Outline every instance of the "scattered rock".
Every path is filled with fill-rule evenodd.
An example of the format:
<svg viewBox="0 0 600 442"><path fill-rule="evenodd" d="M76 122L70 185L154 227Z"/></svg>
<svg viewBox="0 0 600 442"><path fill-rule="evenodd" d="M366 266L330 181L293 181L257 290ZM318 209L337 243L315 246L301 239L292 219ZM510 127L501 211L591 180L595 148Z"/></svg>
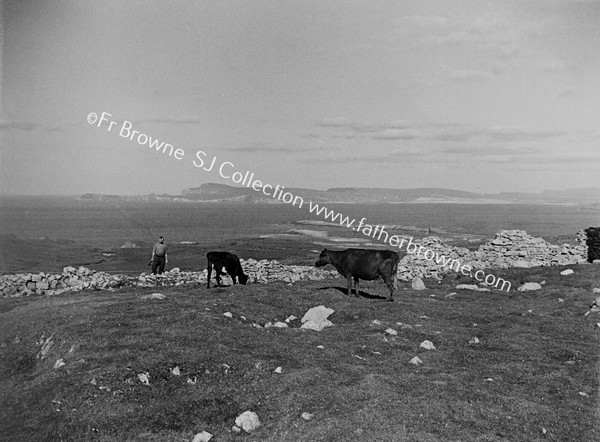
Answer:
<svg viewBox="0 0 600 442"><path fill-rule="evenodd" d="M489 291L489 289L480 287L474 284L460 284L455 287L458 290L464 290L483 291Z"/></svg>
<svg viewBox="0 0 600 442"><path fill-rule="evenodd" d="M391 328L389 328L385 330L386 333L390 335L397 335L398 333L397 331Z"/></svg>
<svg viewBox="0 0 600 442"><path fill-rule="evenodd" d="M256 413L250 411L246 411L238 416L235 421L235 425L240 428L249 433L255 430L260 426L260 422L258 417Z"/></svg>
<svg viewBox="0 0 600 442"><path fill-rule="evenodd" d="M529 282L531 283L526 283L519 287L518 290L519 292L534 291L542 289L542 288L541 284L533 282Z"/></svg>
<svg viewBox="0 0 600 442"><path fill-rule="evenodd" d="M171 369L171 373L176 376L180 376L181 374L180 368L177 366L176 366Z"/></svg>
<svg viewBox="0 0 600 442"><path fill-rule="evenodd" d="M143 384L147 386L150 386L150 380L149 373L145 372L147 373L139 373L137 376L139 381Z"/></svg>
<svg viewBox="0 0 600 442"><path fill-rule="evenodd" d="M234 317L233 316L231 312L226 312L222 315L229 318L230 318Z"/></svg>
<svg viewBox="0 0 600 442"><path fill-rule="evenodd" d="M282 373L282 367L277 367L274 371L275 373L280 374Z"/></svg>
<svg viewBox="0 0 600 442"><path fill-rule="evenodd" d="M415 365L419 365L423 364L423 362L418 356L414 356L409 362L411 364Z"/></svg>
<svg viewBox="0 0 600 442"><path fill-rule="evenodd" d="M206 431L202 431L202 432L196 434L193 439L192 442L208 442L213 438L212 434Z"/></svg>
<svg viewBox="0 0 600 442"><path fill-rule="evenodd" d="M567 276L575 274L573 273L575 272L571 269L567 269L560 272L561 277L562 276Z"/></svg>
<svg viewBox="0 0 600 442"><path fill-rule="evenodd" d="M417 277L418 278L413 279L411 286L413 290L424 290L427 288L426 287L422 279Z"/></svg>
<svg viewBox="0 0 600 442"><path fill-rule="evenodd" d="M283 322L277 322L273 324L273 327L282 328L287 328L289 327L287 323Z"/></svg>
<svg viewBox="0 0 600 442"><path fill-rule="evenodd" d="M469 344L479 344L480 342L478 338L476 337L474 337L469 340Z"/></svg>
<svg viewBox="0 0 600 442"><path fill-rule="evenodd" d="M164 294L160 293L153 293L148 295L142 296L142 299L157 299L162 300L160 299L165 299L166 297Z"/></svg>
<svg viewBox="0 0 600 442"><path fill-rule="evenodd" d="M58 359L54 365L54 369L58 369L66 365L63 359Z"/></svg>
<svg viewBox="0 0 600 442"><path fill-rule="evenodd" d="M321 305L321 306L314 307L308 310L305 314L301 320L302 324L301 328L307 329L311 329L316 331L320 331L324 328L334 325L327 318L334 313L334 310Z"/></svg>
<svg viewBox="0 0 600 442"><path fill-rule="evenodd" d="M297 320L297 317L293 315L292 315L285 319L285 322L288 323L295 320L296 318Z"/></svg>
<svg viewBox="0 0 600 442"><path fill-rule="evenodd" d="M434 345L431 341L427 340L425 340L420 344L420 348L423 348L427 350L435 350L435 346Z"/></svg>
<svg viewBox="0 0 600 442"><path fill-rule="evenodd" d="M305 412L301 414L302 419L303 419L307 421L312 419L314 416L313 414L306 412Z"/></svg>

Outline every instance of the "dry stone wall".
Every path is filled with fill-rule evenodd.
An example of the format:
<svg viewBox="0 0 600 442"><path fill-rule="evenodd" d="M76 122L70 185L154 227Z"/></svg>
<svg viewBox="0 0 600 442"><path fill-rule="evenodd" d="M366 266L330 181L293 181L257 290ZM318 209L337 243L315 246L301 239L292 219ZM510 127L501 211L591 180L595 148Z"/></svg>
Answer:
<svg viewBox="0 0 600 442"><path fill-rule="evenodd" d="M107 290L125 286L140 287L153 287L159 285L179 285L195 283L206 284L207 270L197 271L182 271L178 268L174 268L158 276L146 273L133 276L94 271L82 266L78 268L68 266L64 268L62 273L58 274L40 272L36 274L26 273L0 276L0 296L9 296L50 295L73 291L90 290ZM250 259L246 261L240 260L245 273L249 276L249 283L266 283L275 281L294 282L304 280L321 280L339 276L338 271L319 269L309 266L286 266L274 261ZM226 275L222 281L226 283L231 280Z"/></svg>
<svg viewBox="0 0 600 442"><path fill-rule="evenodd" d="M600 228L590 228L577 233L577 245L553 245L539 237L534 237L521 230L504 230L497 233L494 238L474 251L465 248L448 246L441 238L433 236L424 238L417 243L422 247L422 254L408 253L399 263L398 279L411 282L414 278L440 278L446 273L460 270L458 266L469 265L474 269L494 269L514 267L526 268L540 266L555 266L585 263L600 259ZM176 267L159 276L144 273L133 276L94 271L85 267L65 267L61 274L45 273L26 273L0 276L0 296L20 296L54 294L70 291L91 290L108 290L123 286L152 287L158 285L180 285L194 283L206 284L206 271L182 271ZM247 259L240 261L251 283L265 283L280 281L291 283L304 280L319 280L340 277L337 271L309 266L284 265L276 261Z"/></svg>

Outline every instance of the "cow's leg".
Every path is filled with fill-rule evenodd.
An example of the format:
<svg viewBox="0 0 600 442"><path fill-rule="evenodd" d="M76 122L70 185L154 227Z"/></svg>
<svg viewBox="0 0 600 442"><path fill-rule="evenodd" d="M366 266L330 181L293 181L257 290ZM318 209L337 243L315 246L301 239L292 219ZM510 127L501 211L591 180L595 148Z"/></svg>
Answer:
<svg viewBox="0 0 600 442"><path fill-rule="evenodd" d="M207 288L210 288L210 284L212 269L212 264L210 260L208 261L207 272Z"/></svg>
<svg viewBox="0 0 600 442"><path fill-rule="evenodd" d="M351 296L352 284L352 277L353 276L349 275L347 277L347 284L348 288L347 293L348 296Z"/></svg>
<svg viewBox="0 0 600 442"><path fill-rule="evenodd" d="M354 277L355 289L355 297L359 297L359 279L358 277Z"/></svg>
<svg viewBox="0 0 600 442"><path fill-rule="evenodd" d="M221 277L222 267L219 265L215 267L216 278L217 284L220 288L222 286Z"/></svg>
<svg viewBox="0 0 600 442"><path fill-rule="evenodd" d="M390 292L389 296L386 299L386 301L391 302L393 302L393 296L394 284L395 278L393 277L389 277L382 275L381 275L384 281Z"/></svg>
<svg viewBox="0 0 600 442"><path fill-rule="evenodd" d="M233 284L236 284L236 278L238 274L238 271L236 266L231 266L231 268L229 268L228 267L227 272L230 276Z"/></svg>

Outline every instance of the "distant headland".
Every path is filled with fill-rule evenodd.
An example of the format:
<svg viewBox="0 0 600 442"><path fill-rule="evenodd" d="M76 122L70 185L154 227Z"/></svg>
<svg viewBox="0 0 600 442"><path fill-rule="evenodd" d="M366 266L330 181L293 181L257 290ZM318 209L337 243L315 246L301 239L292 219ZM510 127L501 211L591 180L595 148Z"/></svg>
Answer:
<svg viewBox="0 0 600 442"><path fill-rule="evenodd" d="M301 195L304 199L320 203L354 203L371 204L384 203L389 204L414 203L493 204L547 204L570 205L591 205L600 208L600 188L589 188L558 190L547 190L537 193L504 192L498 193L479 193L441 188L424 188L404 189L382 188L354 188L332 188L325 190L319 190L300 188L285 188L296 195ZM80 200L101 201L162 201L185 202L216 202L262 204L281 203L250 188L213 183L207 183L200 186L183 190L180 195L158 194L127 196L87 193L80 196Z"/></svg>

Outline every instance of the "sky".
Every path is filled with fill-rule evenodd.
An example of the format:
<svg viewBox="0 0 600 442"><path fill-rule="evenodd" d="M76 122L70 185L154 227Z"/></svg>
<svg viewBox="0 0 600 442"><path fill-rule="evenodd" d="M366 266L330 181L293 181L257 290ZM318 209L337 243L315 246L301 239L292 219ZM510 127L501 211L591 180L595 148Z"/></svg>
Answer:
<svg viewBox="0 0 600 442"><path fill-rule="evenodd" d="M557 190L600 186L600 0L484 1L328 0L274 1L63 1L1 0L0 43L0 194L173 194L210 182L234 185L233 172L249 172L266 184L325 190L332 187L408 188L437 187L487 193Z"/></svg>

